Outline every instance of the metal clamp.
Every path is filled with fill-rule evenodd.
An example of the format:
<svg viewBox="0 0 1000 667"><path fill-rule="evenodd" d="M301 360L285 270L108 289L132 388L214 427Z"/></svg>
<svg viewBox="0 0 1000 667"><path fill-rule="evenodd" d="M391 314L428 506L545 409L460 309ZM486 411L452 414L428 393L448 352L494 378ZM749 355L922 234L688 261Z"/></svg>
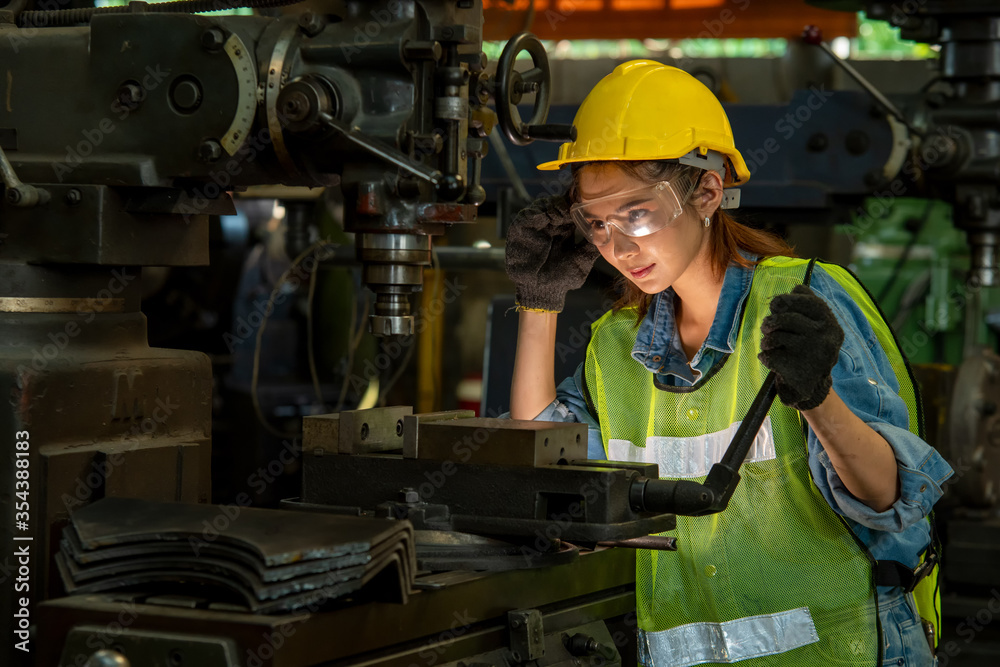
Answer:
<svg viewBox="0 0 1000 667"><path fill-rule="evenodd" d="M529 610L508 612L508 622L510 637L511 656L515 662L521 663L540 659L545 653L543 618L538 610Z"/></svg>

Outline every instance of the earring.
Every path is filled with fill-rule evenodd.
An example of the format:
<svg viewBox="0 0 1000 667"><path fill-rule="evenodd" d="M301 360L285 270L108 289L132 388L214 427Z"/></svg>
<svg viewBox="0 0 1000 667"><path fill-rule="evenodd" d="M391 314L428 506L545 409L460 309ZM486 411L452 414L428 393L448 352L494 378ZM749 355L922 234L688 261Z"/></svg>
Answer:
<svg viewBox="0 0 1000 667"><path fill-rule="evenodd" d="M704 227L708 228L710 226L711 222L710 217L706 216L703 221Z"/></svg>

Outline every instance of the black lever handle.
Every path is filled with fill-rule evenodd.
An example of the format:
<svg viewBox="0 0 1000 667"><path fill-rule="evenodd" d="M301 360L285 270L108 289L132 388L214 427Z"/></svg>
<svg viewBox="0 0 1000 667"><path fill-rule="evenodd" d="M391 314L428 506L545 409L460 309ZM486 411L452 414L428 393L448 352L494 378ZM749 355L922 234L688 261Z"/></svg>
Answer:
<svg viewBox="0 0 1000 667"><path fill-rule="evenodd" d="M571 125L557 124L542 124L538 125L529 125L523 126L522 131L525 136L531 140L535 140L557 142L564 142L575 141L577 135L575 126Z"/></svg>
<svg viewBox="0 0 1000 667"><path fill-rule="evenodd" d="M630 487L630 502L637 511L674 514L686 516L700 516L720 512L726 508L740 479L739 469L753 445L757 434L777 394L774 371L770 371L765 378L745 417L720 462L713 465L704 483L687 480L667 480L639 478Z"/></svg>

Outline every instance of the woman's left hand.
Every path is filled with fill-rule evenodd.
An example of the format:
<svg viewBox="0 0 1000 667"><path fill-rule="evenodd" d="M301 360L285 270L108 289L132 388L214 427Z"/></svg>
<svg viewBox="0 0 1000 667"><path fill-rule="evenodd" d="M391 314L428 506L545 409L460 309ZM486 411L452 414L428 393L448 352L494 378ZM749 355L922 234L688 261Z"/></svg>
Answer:
<svg viewBox="0 0 1000 667"><path fill-rule="evenodd" d="M761 326L762 335L759 359L764 366L775 372L778 396L785 405L801 411L815 408L825 400L832 386L831 372L837 361L845 335L834 314L824 300L805 285L798 285L789 293L774 297L771 302L771 314L764 319Z"/></svg>

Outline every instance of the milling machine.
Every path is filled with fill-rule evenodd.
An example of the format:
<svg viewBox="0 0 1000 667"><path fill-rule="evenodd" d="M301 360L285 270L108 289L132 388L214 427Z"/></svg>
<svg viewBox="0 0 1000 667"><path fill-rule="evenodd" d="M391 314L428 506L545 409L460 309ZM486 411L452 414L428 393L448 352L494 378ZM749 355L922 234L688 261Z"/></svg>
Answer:
<svg viewBox="0 0 1000 667"><path fill-rule="evenodd" d="M0 540L30 551L8 551L4 558L7 584L22 565L23 596L4 595L0 607L7 633L35 631L35 622L15 620L15 614L33 617L35 604L58 589L51 560L71 510L107 496L204 503L210 499L211 367L202 353L150 348L140 307L142 266L200 266L208 260L208 216L234 212L231 194L261 184L341 188L346 202L345 229L354 234L364 281L375 296L369 329L377 335L411 334L415 326L408 298L422 286L422 268L430 264L432 237L457 224L472 222L483 197L478 168L495 124L517 141L567 140L573 128L545 125L550 81L544 49L527 33L512 40L496 77L486 74L481 35L482 9L480 1L399 0L331 3L309 11L281 14L282 0L219 3L202 0L96 8L65 8L58 2L31 7L19 0L0 10L1 45L7 65L0 129L0 167L4 188L0 218L0 373L10 398L0 420L8 441L0 470L0 492L11 508L0 525ZM255 8L270 15L201 15L239 7ZM524 123L516 104L534 94L533 118ZM514 59L525 50L534 63L527 72L514 71ZM10 646L10 664L25 655Z"/></svg>

